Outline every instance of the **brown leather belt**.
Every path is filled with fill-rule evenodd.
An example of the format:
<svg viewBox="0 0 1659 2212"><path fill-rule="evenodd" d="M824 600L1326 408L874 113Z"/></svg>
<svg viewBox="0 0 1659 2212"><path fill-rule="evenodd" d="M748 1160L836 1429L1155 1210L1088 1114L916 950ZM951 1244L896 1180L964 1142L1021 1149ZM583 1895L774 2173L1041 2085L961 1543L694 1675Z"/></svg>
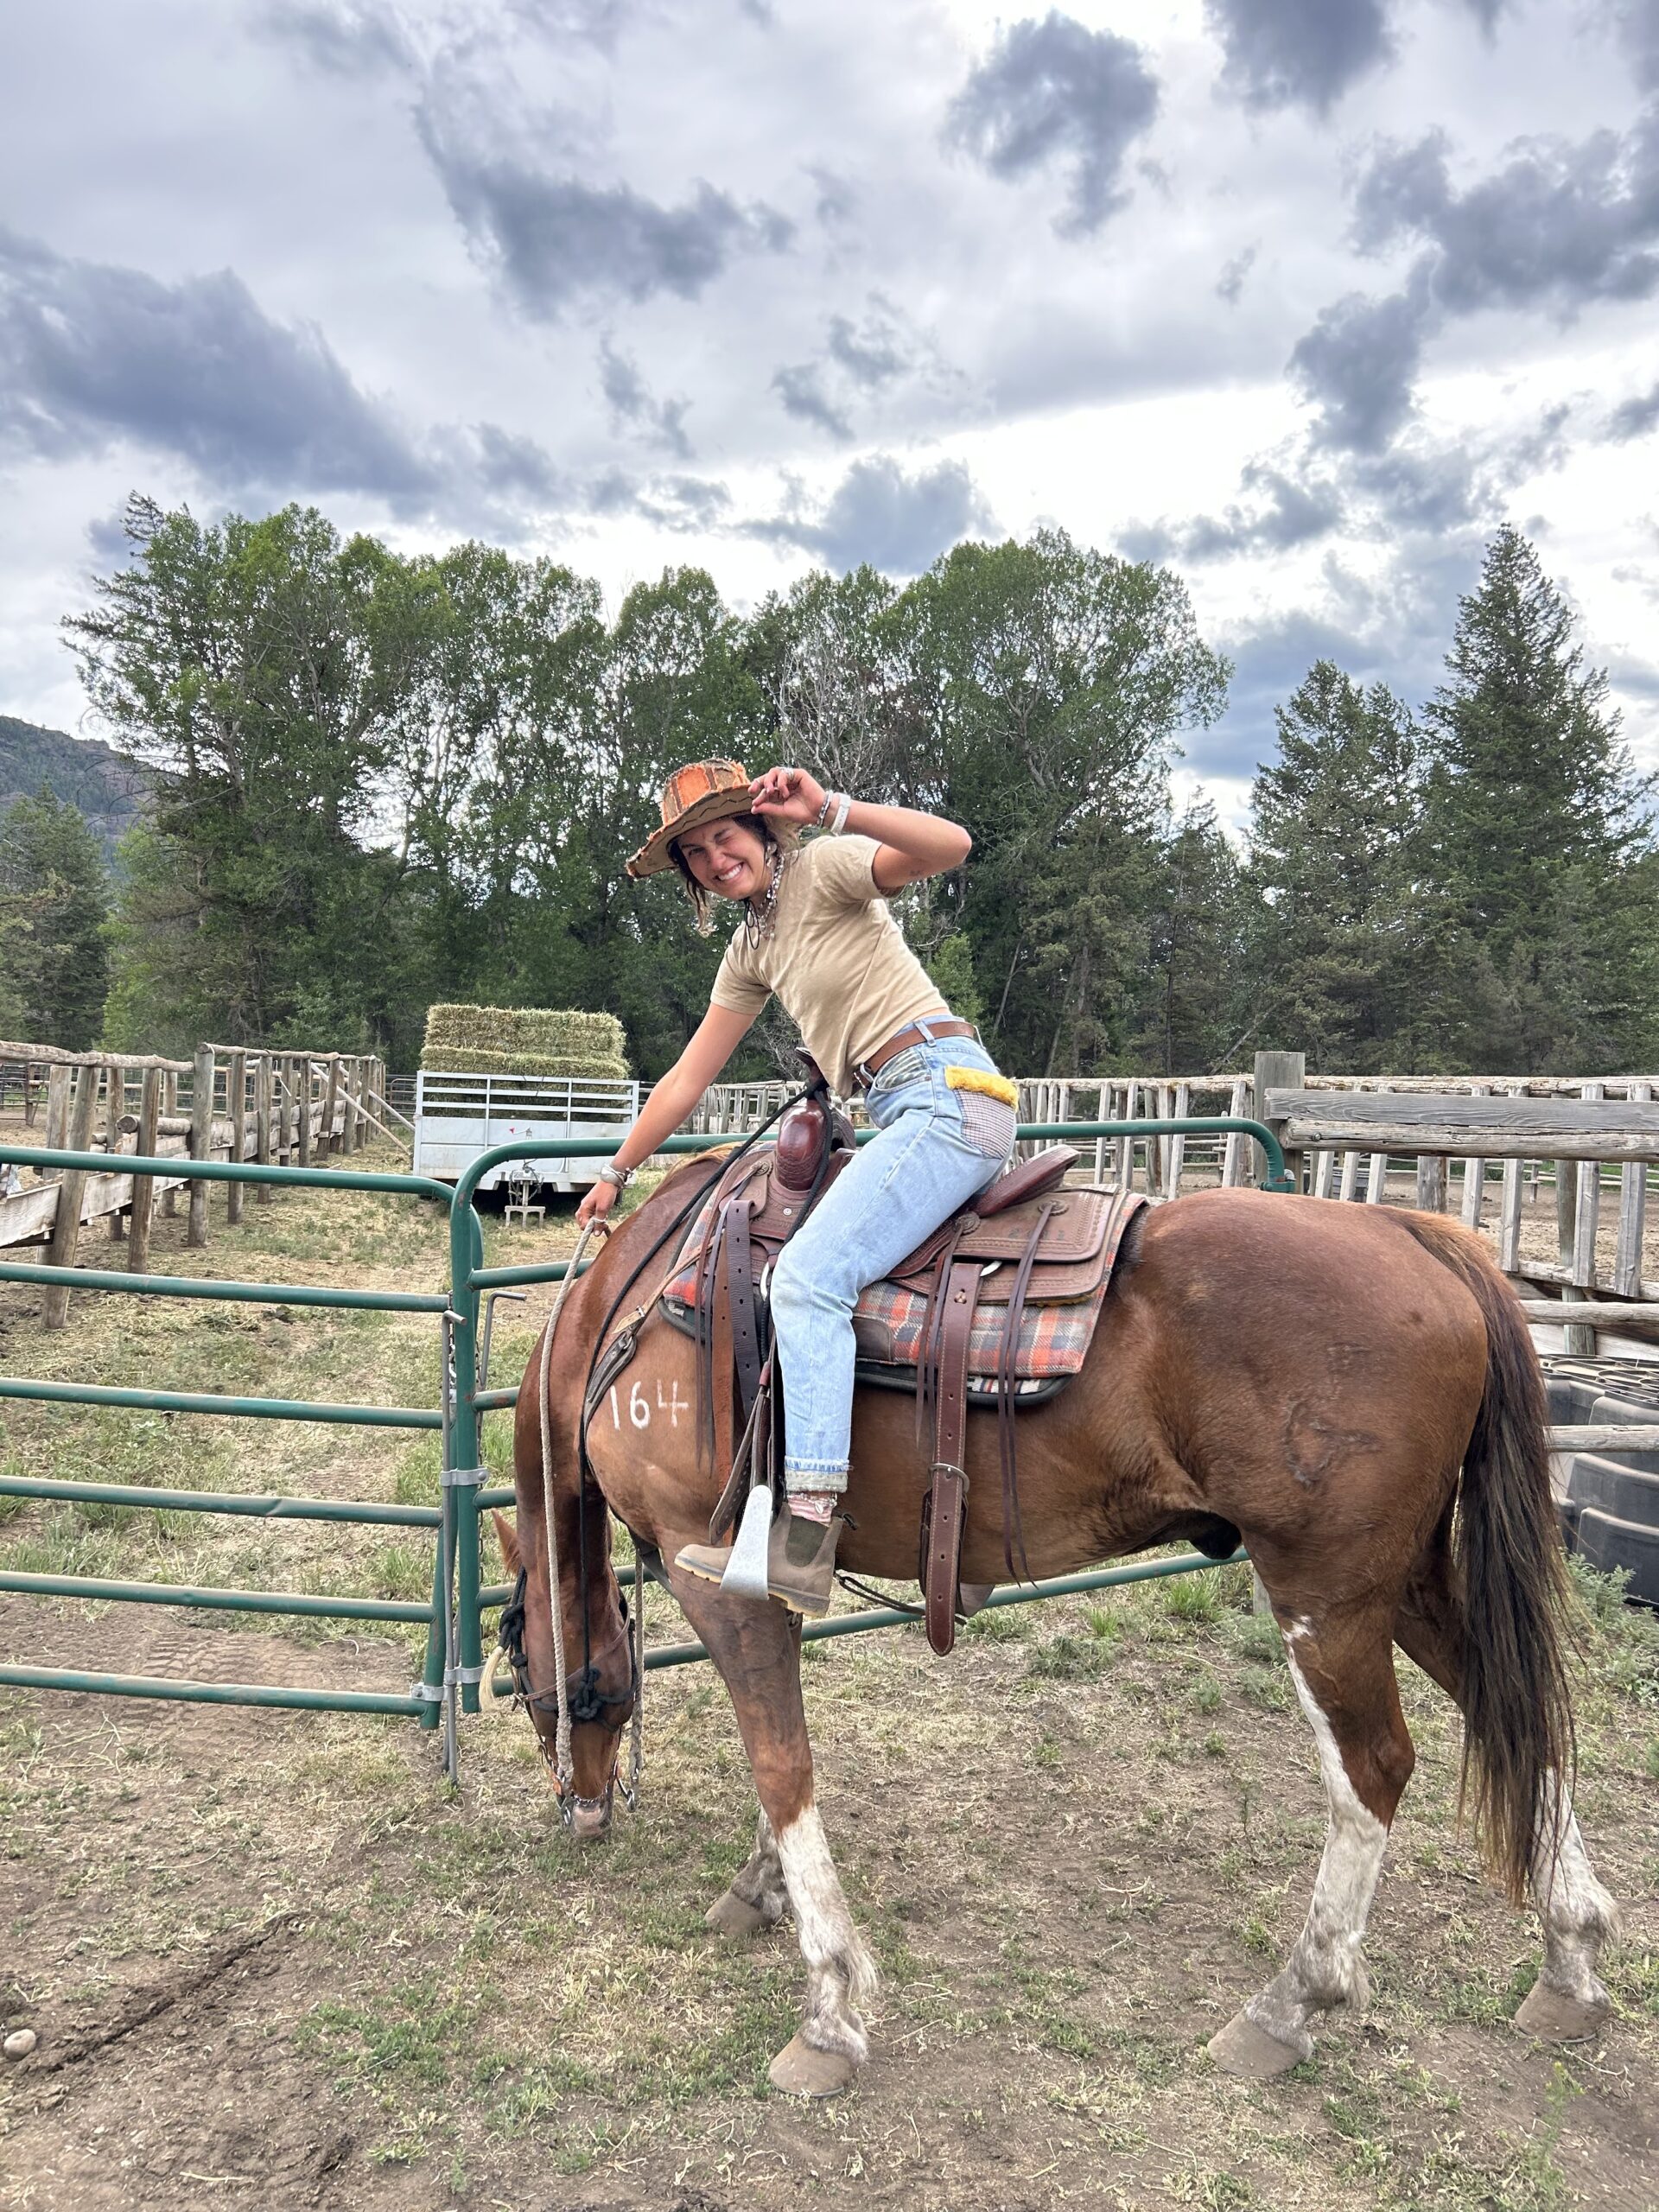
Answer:
<svg viewBox="0 0 1659 2212"><path fill-rule="evenodd" d="M968 1036L979 1039L976 1025L958 1019L926 1017L900 1030L866 1059L855 1065L851 1071L861 1087L868 1089L883 1066L899 1053L928 1042L948 1038Z"/></svg>

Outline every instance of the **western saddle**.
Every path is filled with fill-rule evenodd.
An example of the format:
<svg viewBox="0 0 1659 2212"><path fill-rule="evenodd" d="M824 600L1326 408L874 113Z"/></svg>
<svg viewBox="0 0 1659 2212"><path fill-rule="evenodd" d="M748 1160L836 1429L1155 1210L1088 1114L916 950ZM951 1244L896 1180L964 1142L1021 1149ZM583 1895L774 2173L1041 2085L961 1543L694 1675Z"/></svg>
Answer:
<svg viewBox="0 0 1659 2212"><path fill-rule="evenodd" d="M855 1321L865 1349L874 1333L877 1359L861 1358L860 1379L915 1391L918 1440L931 1428L931 1486L923 1507L918 1563L929 1643L942 1655L952 1647L960 1599L959 1560L968 1491L964 1446L969 1403L995 1408L1001 1453L1005 1560L1009 1579L1030 1579L1020 1526L1014 1412L1052 1395L1082 1363L1126 1230L1147 1201L1136 1194L1061 1187L1079 1154L1061 1146L1009 1168L864 1297ZM751 1477L778 1462L780 1408L766 1349L765 1282L771 1262L853 1154L852 1127L813 1091L785 1114L775 1144L735 1157L702 1208L660 1294L668 1316L696 1338L700 1438L729 1479L711 1524L710 1541L718 1541L736 1515ZM869 1309L899 1313L906 1325L883 1332Z"/></svg>

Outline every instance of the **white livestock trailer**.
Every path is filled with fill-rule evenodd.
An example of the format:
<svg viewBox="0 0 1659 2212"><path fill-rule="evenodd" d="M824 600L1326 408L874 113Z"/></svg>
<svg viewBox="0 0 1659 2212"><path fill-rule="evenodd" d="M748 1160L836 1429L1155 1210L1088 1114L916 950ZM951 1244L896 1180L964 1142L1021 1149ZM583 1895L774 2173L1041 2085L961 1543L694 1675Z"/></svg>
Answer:
<svg viewBox="0 0 1659 2212"><path fill-rule="evenodd" d="M638 1082L575 1077L423 1071L416 1077L412 1172L453 1183L481 1154L516 1142L539 1143L567 1139L623 1138L639 1112L642 1087ZM504 1160L486 1173L479 1187L543 1185L569 1194L595 1182L606 1155L573 1156L556 1155L524 1163Z"/></svg>

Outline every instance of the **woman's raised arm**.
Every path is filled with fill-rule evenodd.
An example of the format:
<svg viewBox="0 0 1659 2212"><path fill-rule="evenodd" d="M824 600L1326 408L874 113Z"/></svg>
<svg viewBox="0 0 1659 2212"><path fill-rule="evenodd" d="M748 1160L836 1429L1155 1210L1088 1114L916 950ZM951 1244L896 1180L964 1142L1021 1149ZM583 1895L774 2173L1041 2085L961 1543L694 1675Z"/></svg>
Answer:
<svg viewBox="0 0 1659 2212"><path fill-rule="evenodd" d="M751 1017L712 1004L678 1059L655 1086L613 1158L616 1166L630 1172L658 1149L663 1141L675 1132L711 1084L715 1081L751 1025ZM602 1181L591 1186L578 1207L575 1218L579 1229L607 1214L618 1194L616 1185Z"/></svg>

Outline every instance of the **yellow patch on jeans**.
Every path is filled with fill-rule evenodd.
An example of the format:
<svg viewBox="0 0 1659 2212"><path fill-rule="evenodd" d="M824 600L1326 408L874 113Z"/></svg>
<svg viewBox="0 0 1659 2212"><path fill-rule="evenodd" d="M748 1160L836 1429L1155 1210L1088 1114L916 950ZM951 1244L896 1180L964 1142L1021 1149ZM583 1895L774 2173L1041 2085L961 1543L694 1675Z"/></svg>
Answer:
<svg viewBox="0 0 1659 2212"><path fill-rule="evenodd" d="M1015 1082L1003 1075L968 1067L950 1066L945 1071L947 1085L953 1090L982 1093L1013 1109L1018 1106L1019 1090Z"/></svg>

